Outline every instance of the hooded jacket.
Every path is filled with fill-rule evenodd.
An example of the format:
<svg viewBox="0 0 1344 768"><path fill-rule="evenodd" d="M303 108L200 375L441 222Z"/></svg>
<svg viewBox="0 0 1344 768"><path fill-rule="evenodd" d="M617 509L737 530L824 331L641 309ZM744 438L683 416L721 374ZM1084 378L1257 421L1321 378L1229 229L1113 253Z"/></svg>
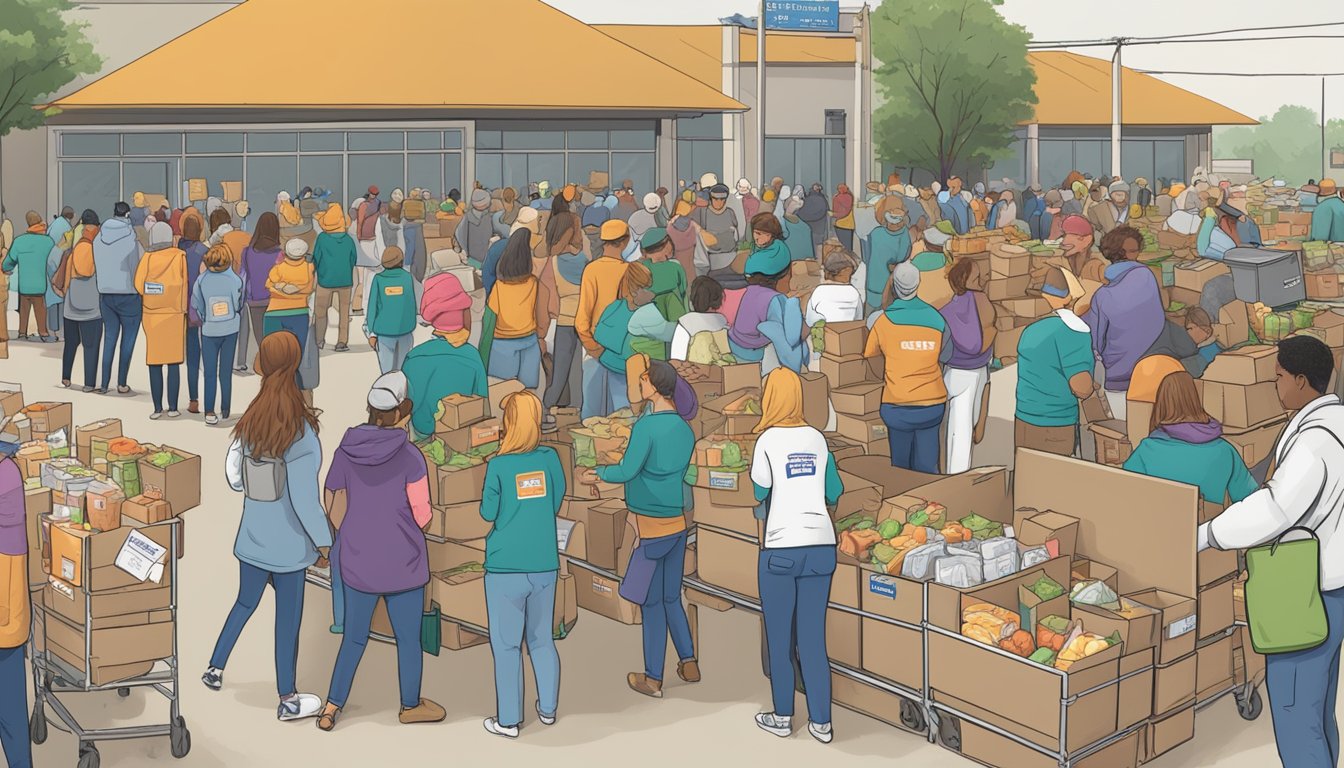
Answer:
<svg viewBox="0 0 1344 768"><path fill-rule="evenodd" d="M1124 466L1125 470L1172 481L1199 486L1203 500L1216 504L1241 501L1255 491L1257 486L1241 456L1233 446L1222 438L1222 427L1216 420L1205 423L1188 423L1163 426L1142 440Z"/></svg>
<svg viewBox="0 0 1344 768"><path fill-rule="evenodd" d="M330 528L319 497L319 473L322 461L321 445L317 435L306 424L299 438L292 443L282 458L286 466L287 480L283 495L275 502L266 502L246 498L233 553L239 560L274 573L289 573L304 569L316 562L319 547L330 547L332 543ZM226 462L226 476L233 490L243 492L243 457L246 451L236 439L230 447Z"/></svg>
<svg viewBox="0 0 1344 768"><path fill-rule="evenodd" d="M63 315L66 320L75 321L101 320L101 311L97 286L93 253L93 243L99 230L97 226L87 225L81 229L79 241L74 244L66 272L66 284L63 288L64 296Z"/></svg>
<svg viewBox="0 0 1344 768"><path fill-rule="evenodd" d="M315 241L312 258L316 273L317 285L324 289L352 288L354 269L357 262L357 252L355 242L345 231L331 232L324 231L318 235Z"/></svg>
<svg viewBox="0 0 1344 768"><path fill-rule="evenodd" d="M408 396L413 402L412 425L418 435L429 436L435 432L436 410L441 399L453 394L488 396L487 379L479 351L467 342L456 346L438 335L414 347L403 362L402 369L408 381Z"/></svg>
<svg viewBox="0 0 1344 768"><path fill-rule="evenodd" d="M133 295L137 293L134 282L134 278L144 252L128 218L112 218L103 223L94 244L94 254L97 283L100 294L120 294Z"/></svg>
<svg viewBox="0 0 1344 768"><path fill-rule="evenodd" d="M1123 392L1127 390L1134 367L1161 334L1166 318L1156 278L1151 270L1138 262L1120 262L1109 265L1105 273L1108 284L1097 290L1084 321L1091 330L1094 350L1104 363L1106 375L1105 388L1109 391Z"/></svg>
<svg viewBox="0 0 1344 768"><path fill-rule="evenodd" d="M7 272L18 270L17 290L20 295L37 296L45 295L47 287L46 274L48 256L56 245L46 233L27 232L16 237L3 262L3 270Z"/></svg>

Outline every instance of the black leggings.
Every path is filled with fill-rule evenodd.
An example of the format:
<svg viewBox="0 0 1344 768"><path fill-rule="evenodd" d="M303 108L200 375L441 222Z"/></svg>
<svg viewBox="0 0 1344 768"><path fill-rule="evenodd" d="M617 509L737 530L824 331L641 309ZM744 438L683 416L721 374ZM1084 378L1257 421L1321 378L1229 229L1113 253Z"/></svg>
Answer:
<svg viewBox="0 0 1344 768"><path fill-rule="evenodd" d="M79 321L66 319L67 326L62 359L62 382L71 380L77 350L82 345L84 349L84 387L96 387L99 356L103 331L103 325L100 319Z"/></svg>

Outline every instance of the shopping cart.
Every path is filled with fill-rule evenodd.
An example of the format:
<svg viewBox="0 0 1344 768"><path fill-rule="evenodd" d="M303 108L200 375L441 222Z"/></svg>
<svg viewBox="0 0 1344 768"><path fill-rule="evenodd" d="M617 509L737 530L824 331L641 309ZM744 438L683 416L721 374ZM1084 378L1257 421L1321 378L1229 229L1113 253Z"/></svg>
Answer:
<svg viewBox="0 0 1344 768"><path fill-rule="evenodd" d="M147 673L106 683L93 683L92 660L93 605L87 585L91 584L89 540L85 538L81 587L73 587L82 595L85 615L81 629L84 643L82 663L79 667L54 655L49 634L50 622L61 622L69 627L75 624L48 610L42 600L34 600L31 651L35 701L29 725L29 737L34 744L43 744L48 736L47 708L51 709L69 732L73 733L79 742L77 768L99 768L101 758L96 743L100 741L138 739L168 736L173 757L181 759L191 751L191 736L180 710L177 621L178 549L182 521L175 518L159 525L172 527L165 564L169 577L170 600L167 610L171 613L171 655L156 662ZM86 728L62 701L65 694L115 691L120 698L128 698L132 688L148 688L168 699L169 714L167 723L103 728Z"/></svg>

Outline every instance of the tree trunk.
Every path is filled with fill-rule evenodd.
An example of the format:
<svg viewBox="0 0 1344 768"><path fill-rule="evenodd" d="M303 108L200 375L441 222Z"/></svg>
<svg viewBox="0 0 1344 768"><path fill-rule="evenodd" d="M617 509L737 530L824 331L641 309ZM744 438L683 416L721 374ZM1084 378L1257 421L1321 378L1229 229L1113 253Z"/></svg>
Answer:
<svg viewBox="0 0 1344 768"><path fill-rule="evenodd" d="M0 137L0 221L7 217L3 206L4 196L3 159L3 137ZM5 248L8 248L9 243L4 243Z"/></svg>

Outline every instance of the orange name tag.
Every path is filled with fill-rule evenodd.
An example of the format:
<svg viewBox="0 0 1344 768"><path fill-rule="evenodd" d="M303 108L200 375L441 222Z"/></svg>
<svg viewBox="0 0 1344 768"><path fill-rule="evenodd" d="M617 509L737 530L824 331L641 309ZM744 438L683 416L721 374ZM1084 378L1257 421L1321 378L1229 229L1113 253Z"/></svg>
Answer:
<svg viewBox="0 0 1344 768"><path fill-rule="evenodd" d="M515 475L518 500L543 497L547 494L545 472L533 472Z"/></svg>
<svg viewBox="0 0 1344 768"><path fill-rule="evenodd" d="M384 291L386 296L398 296L403 295L404 289L402 286L387 286Z"/></svg>
<svg viewBox="0 0 1344 768"><path fill-rule="evenodd" d="M227 302L220 301L211 305L211 313L213 317L226 317L229 313L229 306Z"/></svg>

